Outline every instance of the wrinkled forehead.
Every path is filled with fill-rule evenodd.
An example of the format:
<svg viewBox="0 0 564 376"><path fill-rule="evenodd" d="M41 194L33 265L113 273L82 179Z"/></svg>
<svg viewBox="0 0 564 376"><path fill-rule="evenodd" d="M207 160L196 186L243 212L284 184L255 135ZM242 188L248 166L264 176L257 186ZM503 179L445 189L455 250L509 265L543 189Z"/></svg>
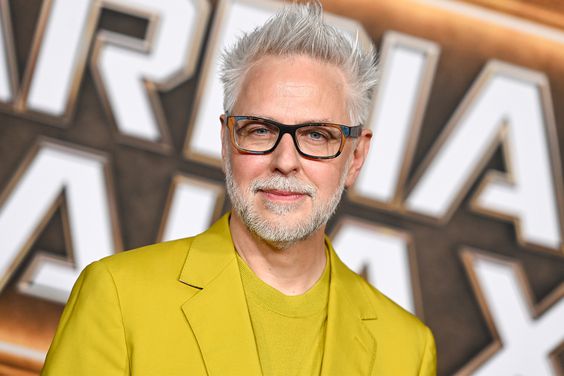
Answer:
<svg viewBox="0 0 564 376"><path fill-rule="evenodd" d="M301 98L321 94L317 92L321 89L313 85L309 84L305 84L302 82L297 82L289 81L287 82L279 83L276 88L277 94L282 97L293 98Z"/></svg>
<svg viewBox="0 0 564 376"><path fill-rule="evenodd" d="M344 75L338 67L304 56L289 57L269 56L256 61L247 72L243 80L239 94L234 107L234 114L259 114L289 124L315 120L331 121L338 123L348 123L346 88L346 83Z"/></svg>

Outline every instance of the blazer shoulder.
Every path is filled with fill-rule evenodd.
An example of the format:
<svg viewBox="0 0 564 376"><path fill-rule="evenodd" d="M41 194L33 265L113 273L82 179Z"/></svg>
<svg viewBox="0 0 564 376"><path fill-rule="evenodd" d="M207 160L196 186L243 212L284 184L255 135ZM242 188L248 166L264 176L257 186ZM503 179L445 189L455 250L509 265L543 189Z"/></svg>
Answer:
<svg viewBox="0 0 564 376"><path fill-rule="evenodd" d="M183 265L194 237L189 237L145 246L130 250L120 252L99 260L99 263L104 265L108 269L112 275L135 275L140 274L145 277L149 277L152 274L161 274L170 270L171 268L178 269Z"/></svg>

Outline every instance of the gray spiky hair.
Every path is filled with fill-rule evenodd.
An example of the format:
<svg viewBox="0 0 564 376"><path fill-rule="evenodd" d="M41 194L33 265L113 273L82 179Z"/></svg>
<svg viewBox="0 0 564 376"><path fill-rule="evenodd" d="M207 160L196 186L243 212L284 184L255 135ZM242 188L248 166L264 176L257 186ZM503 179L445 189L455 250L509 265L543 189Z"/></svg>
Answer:
<svg viewBox="0 0 564 376"><path fill-rule="evenodd" d="M224 51L220 72L224 90L224 110L231 112L235 104L245 76L254 62L267 55L282 56L303 55L334 65L341 69L347 79L348 87L348 109L350 120L353 125L366 123L372 96L378 81L377 59L375 49L371 44L367 50L363 50L357 40L352 41L336 28L324 22L322 5L316 0L305 3L294 3L285 5L283 9L262 26L242 36L232 48Z"/></svg>

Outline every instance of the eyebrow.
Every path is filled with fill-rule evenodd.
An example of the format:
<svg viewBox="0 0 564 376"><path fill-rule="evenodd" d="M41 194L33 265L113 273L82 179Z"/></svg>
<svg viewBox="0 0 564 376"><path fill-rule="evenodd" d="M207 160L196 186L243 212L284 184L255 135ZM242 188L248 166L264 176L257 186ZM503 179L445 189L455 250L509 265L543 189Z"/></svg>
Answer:
<svg viewBox="0 0 564 376"><path fill-rule="evenodd" d="M313 123L336 123L326 118L323 119L307 119L309 120L298 122L300 123L288 124L289 125L295 125ZM250 116L257 117L272 121L277 123L281 123L281 122L268 116L267 116L260 114L254 113L250 113L246 116Z"/></svg>

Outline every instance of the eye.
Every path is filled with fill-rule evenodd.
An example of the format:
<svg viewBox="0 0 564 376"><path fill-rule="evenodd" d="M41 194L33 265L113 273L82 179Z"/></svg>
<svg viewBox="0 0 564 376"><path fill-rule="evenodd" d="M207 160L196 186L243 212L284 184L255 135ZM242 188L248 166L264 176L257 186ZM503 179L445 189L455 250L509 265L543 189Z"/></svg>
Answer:
<svg viewBox="0 0 564 376"><path fill-rule="evenodd" d="M319 143L327 142L333 138L331 134L327 130L314 127L316 128L306 128L302 129L301 136L305 136L306 140L310 142L314 142Z"/></svg>
<svg viewBox="0 0 564 376"><path fill-rule="evenodd" d="M251 129L250 132L256 135L261 136L267 135L271 132L270 129L267 128L259 125Z"/></svg>
<svg viewBox="0 0 564 376"><path fill-rule="evenodd" d="M267 137L273 134L275 132L270 128L264 124L256 123L249 123L242 126L238 129L238 134L242 137Z"/></svg>
<svg viewBox="0 0 564 376"><path fill-rule="evenodd" d="M326 135L322 134L321 132L315 131L311 131L310 133L309 131L309 136L311 139L318 140L326 139L327 138Z"/></svg>

